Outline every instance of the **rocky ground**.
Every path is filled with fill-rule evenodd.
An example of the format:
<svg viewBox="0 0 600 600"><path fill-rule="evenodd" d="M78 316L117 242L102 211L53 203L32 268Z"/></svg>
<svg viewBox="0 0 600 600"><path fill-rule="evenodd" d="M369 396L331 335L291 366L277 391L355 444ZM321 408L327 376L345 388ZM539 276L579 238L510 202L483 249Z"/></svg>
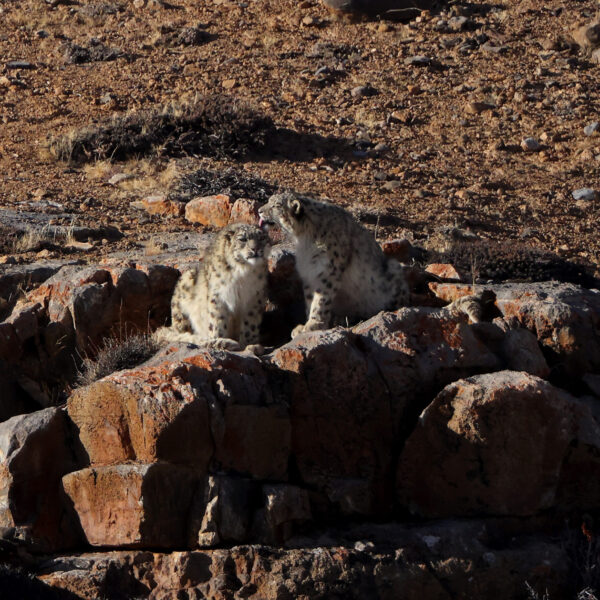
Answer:
<svg viewBox="0 0 600 600"><path fill-rule="evenodd" d="M591 42L574 45L573 32L578 25L593 23L599 5L593 0L540 2L523 0L499 3L455 2L443 12L425 13L408 23L341 21L315 0L176 2L96 3L27 1L2 6L0 102L3 125L0 154L3 176L0 199L3 209L40 214L29 225L38 231L50 225L117 228L124 237L91 231L76 238L86 246L25 240L14 249L10 213L0 217L6 228L2 252L29 262L37 252L53 256L75 255L94 262L111 251L142 247L154 252L153 233L189 231L198 227L181 216L149 215L134 204L149 195L169 195L176 200L191 198L177 186L182 176L201 169L222 174L226 169L251 180L232 193L262 200L263 182L327 197L354 210L381 237L404 237L435 250L443 250L458 239L478 239L542 249L597 268L600 249L597 239L600 139L598 128L597 59ZM49 141L121 116L193 98L197 94L229 98L245 102L280 129L267 132L264 146L233 155L167 139L150 139L127 157L111 161L115 148L103 148L75 163L57 161L48 151ZM593 191L574 198L572 193L583 188ZM205 182L194 190L200 196L209 186Z"/></svg>
<svg viewBox="0 0 600 600"><path fill-rule="evenodd" d="M1 103L0 266L0 597L15 598L397 599L507 598L596 600L600 590L600 317L598 219L600 193L599 60L596 1L455 2L406 22L339 18L316 0L94 3L25 1L0 6ZM301 315L301 291L288 245L276 244L269 266L270 301L263 328L265 357L177 345L157 350L143 334L168 321L170 296L181 269L200 259L214 231L231 220L254 221L257 207L278 187L327 197L351 210L382 242L384 251L411 265L412 306L348 327L288 339ZM477 324L447 303L485 288L492 301ZM138 365L115 361L125 344Z"/></svg>

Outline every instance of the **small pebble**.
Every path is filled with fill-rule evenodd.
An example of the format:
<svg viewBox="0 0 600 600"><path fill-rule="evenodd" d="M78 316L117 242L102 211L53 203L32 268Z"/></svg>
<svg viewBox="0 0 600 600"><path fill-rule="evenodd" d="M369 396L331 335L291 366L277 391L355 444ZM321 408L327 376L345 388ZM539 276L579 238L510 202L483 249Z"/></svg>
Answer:
<svg viewBox="0 0 600 600"><path fill-rule="evenodd" d="M404 65L426 66L430 64L432 60L428 57L423 55L418 55L416 56L409 57L404 60Z"/></svg>
<svg viewBox="0 0 600 600"><path fill-rule="evenodd" d="M539 142L536 138L528 137L523 139L521 143L521 147L524 151L531 152L536 152L540 150L541 146Z"/></svg>
<svg viewBox="0 0 600 600"><path fill-rule="evenodd" d="M123 173L119 173L114 175L107 181L111 185L118 185L118 184L123 182L134 178L134 174Z"/></svg>
<svg viewBox="0 0 600 600"><path fill-rule="evenodd" d="M589 124L585 127L583 131L586 136L591 136L598 132L600 132L600 123L596 121Z"/></svg>
<svg viewBox="0 0 600 600"><path fill-rule="evenodd" d="M393 191L401 187L402 185L401 181L396 180L392 180L387 182L382 186L384 190L389 191Z"/></svg>

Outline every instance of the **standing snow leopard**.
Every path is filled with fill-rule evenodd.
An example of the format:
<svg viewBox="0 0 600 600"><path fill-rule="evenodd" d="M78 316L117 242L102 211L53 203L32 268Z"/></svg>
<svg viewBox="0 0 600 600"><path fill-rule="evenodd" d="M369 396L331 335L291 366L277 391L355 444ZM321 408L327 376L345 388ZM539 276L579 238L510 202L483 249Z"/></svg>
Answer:
<svg viewBox="0 0 600 600"><path fill-rule="evenodd" d="M172 326L158 329L154 336L160 341L182 341L235 350L246 347L255 352L259 351L259 329L267 299L267 260L270 248L268 236L259 227L243 224L234 224L226 227L218 233L201 266L184 273L177 283L171 303Z"/></svg>
<svg viewBox="0 0 600 600"><path fill-rule="evenodd" d="M370 317L382 310L394 309L408 304L410 295L402 265L393 259L388 259L370 232L360 224L345 209L323 202L286 192L271 196L266 205L260 208L259 215L262 223L279 225L294 238L296 249L296 266L303 282L308 321L292 330L292 338L305 331L330 328L333 324L346 324L346 320L353 321Z"/></svg>

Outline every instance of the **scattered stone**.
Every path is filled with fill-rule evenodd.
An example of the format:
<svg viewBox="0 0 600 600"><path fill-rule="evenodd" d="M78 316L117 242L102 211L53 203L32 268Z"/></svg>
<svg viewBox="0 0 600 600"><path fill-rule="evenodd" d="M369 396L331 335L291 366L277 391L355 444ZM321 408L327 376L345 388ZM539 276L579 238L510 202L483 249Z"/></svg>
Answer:
<svg viewBox="0 0 600 600"><path fill-rule="evenodd" d="M426 266L425 271L433 274L445 280L463 281L464 279L454 266L450 264L434 263Z"/></svg>
<svg viewBox="0 0 600 600"><path fill-rule="evenodd" d="M589 188L580 188L572 192L572 197L576 200L588 201L590 202L595 200L599 198L600 194L596 190Z"/></svg>
<svg viewBox="0 0 600 600"><path fill-rule="evenodd" d="M594 23L581 26L572 33L573 40L579 45L581 49L587 52L591 52L591 50L600 47L600 23Z"/></svg>
<svg viewBox="0 0 600 600"><path fill-rule="evenodd" d="M36 65L30 62L23 60L15 60L6 62L6 68L10 70L20 70L18 69L28 70L37 69Z"/></svg>
<svg viewBox="0 0 600 600"><path fill-rule="evenodd" d="M432 62L431 58L423 55L417 55L404 59L404 64L411 66L429 66Z"/></svg>
<svg viewBox="0 0 600 600"><path fill-rule="evenodd" d="M65 248L77 251L81 251L85 252L94 249L94 244L87 242L80 242L75 240L64 245Z"/></svg>
<svg viewBox="0 0 600 600"><path fill-rule="evenodd" d="M596 121L595 121L585 126L583 131L586 136L592 136L598 132L600 131L600 122Z"/></svg>
<svg viewBox="0 0 600 600"><path fill-rule="evenodd" d="M489 111L495 110L496 107L492 104L487 103L483 102L469 102L466 107L467 112L471 114L480 114L484 112Z"/></svg>
<svg viewBox="0 0 600 600"><path fill-rule="evenodd" d="M183 216L185 212L185 203L170 200L165 195L154 195L143 198L140 203L140 207L144 209L151 215L178 216Z"/></svg>
<svg viewBox="0 0 600 600"><path fill-rule="evenodd" d="M361 85L356 87L351 90L351 96L355 99L359 99L364 97L368 97L378 94L377 90L369 84L365 85Z"/></svg>
<svg viewBox="0 0 600 600"><path fill-rule="evenodd" d="M495 54L501 54L507 51L509 47L506 45L501 45L497 46L489 42L485 42L484 44L480 46L480 49L485 52L489 52Z"/></svg>
<svg viewBox="0 0 600 600"><path fill-rule="evenodd" d="M447 21L447 25L450 30L456 32L463 31L473 27L474 22L464 16L454 16Z"/></svg>
<svg viewBox="0 0 600 600"><path fill-rule="evenodd" d="M381 244L384 254L393 258L403 263L409 263L413 256L414 248L408 239L395 239L393 240L386 241Z"/></svg>
<svg viewBox="0 0 600 600"><path fill-rule="evenodd" d="M113 185L117 185L126 181L134 179L136 175L129 173L117 173L108 179L108 184Z"/></svg>
<svg viewBox="0 0 600 600"><path fill-rule="evenodd" d="M94 62L112 61L124 55L122 51L113 48L109 48L96 39L93 38L90 42L89 46L85 47L71 42L68 42L63 45L63 57L65 62L69 64L80 64Z"/></svg>
<svg viewBox="0 0 600 600"><path fill-rule="evenodd" d="M523 150L527 152L537 152L541 150L541 146L539 142L536 138L531 137L527 137L522 140L520 145Z"/></svg>
<svg viewBox="0 0 600 600"><path fill-rule="evenodd" d="M390 192L394 191L398 189L403 185L401 181L395 180L390 180L385 183L382 187L385 191L390 191Z"/></svg>

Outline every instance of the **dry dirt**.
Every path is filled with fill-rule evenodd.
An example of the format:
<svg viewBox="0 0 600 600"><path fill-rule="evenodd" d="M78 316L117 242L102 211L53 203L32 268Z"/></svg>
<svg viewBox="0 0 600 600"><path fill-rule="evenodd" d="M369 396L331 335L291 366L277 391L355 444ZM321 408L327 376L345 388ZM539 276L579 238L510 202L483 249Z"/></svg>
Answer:
<svg viewBox="0 0 600 600"><path fill-rule="evenodd" d="M51 224L94 227L110 224L124 233L123 239L91 239L90 249L64 248L62 243L15 248L10 223L1 232L0 252L24 261L70 254L94 262L107 253L143 246L152 234L199 229L179 217L150 216L130 204L150 194L164 193L176 198L179 178L200 168L218 173L230 169L248 178L251 197L253 176L273 185L326 197L355 211L381 238L404 237L427 249L443 250L453 240L471 237L546 250L597 269L600 258L598 232L599 200L574 200L572 192L580 188L600 189L600 131L588 137L583 127L600 119L599 66L569 41L569 33L578 25L595 21L599 7L596 0L506 0L451 3L442 13L426 13L410 23L348 22L329 13L317 0L249 0L241 3L224 0L101 0L97 2L25 0L0 4L0 208L54 215ZM252 148L241 156L227 151L207 156L161 140L123 160L91 156L89 162L60 162L48 154L49 140L135 111L158 110L169 103L192 99L198 94L208 98L219 95L243 101L274 124L261 148ZM520 148L523 138L534 137L541 147L531 153ZM107 180L120 172L134 176L113 186Z"/></svg>

